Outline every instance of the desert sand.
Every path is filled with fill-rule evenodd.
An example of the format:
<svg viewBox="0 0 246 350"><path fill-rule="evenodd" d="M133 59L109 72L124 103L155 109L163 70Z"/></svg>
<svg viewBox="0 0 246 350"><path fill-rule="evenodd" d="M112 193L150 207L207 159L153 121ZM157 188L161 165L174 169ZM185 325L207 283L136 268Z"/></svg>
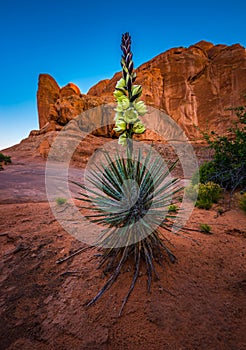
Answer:
<svg viewBox="0 0 246 350"><path fill-rule="evenodd" d="M195 208L186 226L188 228L186 238L169 233L168 237L173 245L172 249L178 260L174 265L166 261L164 269L157 267L160 279L153 281L151 292L147 293L147 282L144 267L142 266L137 284L121 316L118 315L122 301L131 283L132 271L131 262L127 265L112 288L92 307L86 307L85 303L96 294L106 281L106 277L101 269L96 269L98 259L95 248L76 255L60 264L56 264L58 260L70 255L86 245L67 233L54 218L45 194L44 179L45 161L40 157L23 159L17 154L12 154L13 164L6 167L0 174L0 219L1 289L0 349L17 350L65 350L69 349L78 350L124 350L242 350L246 349L246 273L245 269L246 243L246 217L244 212L239 209L236 202L232 202L231 209L218 214L218 206L226 209L223 202L207 211ZM211 234L200 233L200 223L208 223L211 227ZM75 168L74 174L80 170Z"/></svg>

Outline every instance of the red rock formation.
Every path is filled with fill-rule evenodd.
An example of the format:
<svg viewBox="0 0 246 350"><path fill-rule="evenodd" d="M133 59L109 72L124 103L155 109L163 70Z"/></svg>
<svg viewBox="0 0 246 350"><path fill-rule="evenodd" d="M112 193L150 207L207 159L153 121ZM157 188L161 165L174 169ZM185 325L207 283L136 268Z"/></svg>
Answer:
<svg viewBox="0 0 246 350"><path fill-rule="evenodd" d="M214 44L202 41L187 48L173 48L159 55L141 66L137 70L137 82L143 86L143 99L147 104L165 111L183 128L190 139L197 139L198 133L195 124L204 130L207 126L211 129L219 129L223 133L231 122L232 113L225 109L233 106L237 106L245 102L243 97L246 93L246 49L238 44L230 46ZM112 79L101 81L90 89L87 95L82 95L78 87L71 83L60 89L52 77L42 74L39 79L38 98L38 105L39 119L41 129L45 124L47 130L57 130L83 111L106 103L114 101L112 93L122 73L116 73ZM99 116L95 116L90 120L83 120L83 130L87 131L87 123L98 124L93 119ZM112 135L111 128L105 128L93 133L103 134ZM106 116L100 115L101 120Z"/></svg>
<svg viewBox="0 0 246 350"><path fill-rule="evenodd" d="M47 74L40 74L39 77L38 87L37 98L38 111L39 119L39 123L40 129L46 125L49 119L49 117L50 105L55 103L59 96L60 89L54 78Z"/></svg>
<svg viewBox="0 0 246 350"><path fill-rule="evenodd" d="M103 90L107 89L107 87L110 81L109 79L106 79L101 81L91 88L90 89L88 93L89 94L94 96L98 96L100 97L105 91Z"/></svg>
<svg viewBox="0 0 246 350"><path fill-rule="evenodd" d="M40 74L39 80L37 98L40 130L39 134L45 133L51 131L58 131L71 120L77 116L82 112L93 108L102 105L105 100L97 97L81 94L80 89L75 84L71 83L68 84L64 87L60 88L52 77L47 74ZM90 114L91 120L86 120L82 121L82 130L87 131L89 125L95 125L96 128L98 116L92 112ZM108 137L108 129L100 130L98 134L104 134ZM102 119L102 125L105 123ZM103 115L100 116L103 120Z"/></svg>
<svg viewBox="0 0 246 350"><path fill-rule="evenodd" d="M76 85L72 83L68 83L66 86L60 89L60 96L61 98L73 96L71 95L78 95L78 97L81 93L80 90Z"/></svg>
<svg viewBox="0 0 246 350"><path fill-rule="evenodd" d="M143 93L142 98L148 104L160 109L164 109L185 131L190 138L196 138L198 135L194 124L205 130L207 126L211 129L219 128L221 132L226 130L231 121L231 112L225 109L245 103L243 96L246 94L246 51L241 45L237 44L231 46L221 45L214 45L204 41L198 43L187 48L182 47L171 49L159 55L141 66L137 70L137 82L143 85ZM89 90L88 94L102 97L112 94L115 85L120 76L117 73L107 84L102 90L99 83Z"/></svg>

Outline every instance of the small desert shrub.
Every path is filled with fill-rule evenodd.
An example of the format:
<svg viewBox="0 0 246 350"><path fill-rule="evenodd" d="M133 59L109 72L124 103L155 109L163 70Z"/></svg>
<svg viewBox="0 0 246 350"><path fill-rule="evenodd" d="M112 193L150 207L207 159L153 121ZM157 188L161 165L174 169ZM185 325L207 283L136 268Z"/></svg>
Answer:
<svg viewBox="0 0 246 350"><path fill-rule="evenodd" d="M2 153L0 153L0 163L2 163L2 162L7 165L8 163L9 165L12 161L11 162L11 157L10 156L6 156Z"/></svg>
<svg viewBox="0 0 246 350"><path fill-rule="evenodd" d="M178 210L178 206L174 204L171 204L168 208L168 212L172 212L176 213Z"/></svg>
<svg viewBox="0 0 246 350"><path fill-rule="evenodd" d="M60 206L61 205L65 204L67 201L67 199L59 197L57 198L56 199L56 204Z"/></svg>
<svg viewBox="0 0 246 350"><path fill-rule="evenodd" d="M246 214L246 192L242 194L239 200L239 206Z"/></svg>
<svg viewBox="0 0 246 350"><path fill-rule="evenodd" d="M222 215L224 212L223 208L219 207L218 209L217 207L217 211L218 215Z"/></svg>
<svg viewBox="0 0 246 350"><path fill-rule="evenodd" d="M205 209L207 210L211 208L213 203L217 203L220 198L222 193L222 189L219 185L212 182L209 182L205 184L201 183L194 185L190 184L190 185L186 187L185 192L188 197L192 200L196 200L197 198L196 205L197 207L201 209Z"/></svg>
<svg viewBox="0 0 246 350"><path fill-rule="evenodd" d="M199 182L203 184L204 184L210 181L210 175L215 172L215 168L213 162L205 162L203 163L202 163L197 171L193 176L192 179L192 183L195 184Z"/></svg>
<svg viewBox="0 0 246 350"><path fill-rule="evenodd" d="M210 133L203 132L203 136L208 143L209 148L213 150L213 159L209 162L202 165L200 169L200 182L212 181L219 184L223 188L231 191L231 194L238 189L245 190L246 186L246 161L245 163L246 155L246 106L242 106L229 109L234 111L237 117L237 121L233 123L233 126L228 129L228 134L231 137L225 136L221 136L213 131Z"/></svg>
<svg viewBox="0 0 246 350"><path fill-rule="evenodd" d="M211 226L209 226L209 225L205 223L201 223L200 226L200 228L201 232L209 234L211 231Z"/></svg>
<svg viewBox="0 0 246 350"><path fill-rule="evenodd" d="M212 204L211 200L207 199L203 199L205 198L201 199L198 199L195 205L197 208L202 209L208 210L211 209L212 205Z"/></svg>
<svg viewBox="0 0 246 350"><path fill-rule="evenodd" d="M210 181L205 184L199 184L198 193L198 200L208 200L212 203L217 203L221 197L222 191L221 187L217 184Z"/></svg>

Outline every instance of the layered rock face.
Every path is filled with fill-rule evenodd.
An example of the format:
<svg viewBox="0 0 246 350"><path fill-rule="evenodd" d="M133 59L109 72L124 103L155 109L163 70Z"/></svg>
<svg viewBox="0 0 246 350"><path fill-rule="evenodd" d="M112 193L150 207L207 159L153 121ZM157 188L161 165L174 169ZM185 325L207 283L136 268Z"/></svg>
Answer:
<svg viewBox="0 0 246 350"><path fill-rule="evenodd" d="M200 138L195 125L202 129L218 130L222 133L226 131L232 120L233 113L225 109L245 103L244 96L246 92L246 49L237 44L231 46L221 45L215 45L202 41L187 48L180 47L168 50L142 65L136 70L137 76L137 83L142 85L143 89L142 99L149 105L164 111L180 125L190 140L196 140ZM37 97L40 128L42 132L58 130L83 111L114 101L112 94L117 81L121 77L121 73L116 73L112 79L101 81L90 89L87 95L81 94L79 88L71 83L60 89L52 77L46 74L40 75ZM87 132L90 125L95 125L94 135L112 136L112 126L97 129L98 117L102 126L113 121L107 116L103 108L101 113L90 113L90 118L82 118L81 129Z"/></svg>
<svg viewBox="0 0 246 350"><path fill-rule="evenodd" d="M194 125L198 126L202 129L210 128L224 133L231 122L232 112L225 109L235 106L245 104L246 86L246 52L245 48L238 44L230 46L222 45L215 45L204 41L198 43L187 48L180 47L169 50L159 55L141 66L136 70L137 74L137 83L142 84L143 88L143 93L142 97L147 104L163 110L177 122L183 129L190 139L197 138L198 134L197 130ZM117 73L113 78L104 85L101 82L89 90L88 94L95 96L107 96L112 93L117 80L121 77Z"/></svg>

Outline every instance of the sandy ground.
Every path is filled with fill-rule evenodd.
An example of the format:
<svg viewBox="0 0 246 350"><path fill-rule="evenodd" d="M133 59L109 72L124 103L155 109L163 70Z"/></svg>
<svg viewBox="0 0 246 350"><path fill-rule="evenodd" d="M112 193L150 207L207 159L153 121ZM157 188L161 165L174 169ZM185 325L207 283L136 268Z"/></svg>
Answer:
<svg viewBox="0 0 246 350"><path fill-rule="evenodd" d="M14 165L8 167L0 173L0 252L1 258L0 293L0 349L17 350L44 350L98 350L110 349L117 350L163 350L246 350L246 215L235 206L221 215L217 214L216 207L208 211L195 209L187 225L189 229L188 239L169 234L168 237L175 246L171 248L179 260L174 265L166 262L165 269L157 267L161 280L153 281L151 293L147 293L147 286L145 270L141 268L140 276L121 317L117 317L122 301L131 283L133 269L129 263L113 286L94 306L87 308L84 304L99 291L105 282L106 278L100 269L96 269L98 259L95 250L86 251L60 264L55 261L72 253L84 245L68 234L55 219L45 197L44 186L44 163L37 162L28 167L15 161ZM212 229L210 235L199 232L199 223L208 223Z"/></svg>

